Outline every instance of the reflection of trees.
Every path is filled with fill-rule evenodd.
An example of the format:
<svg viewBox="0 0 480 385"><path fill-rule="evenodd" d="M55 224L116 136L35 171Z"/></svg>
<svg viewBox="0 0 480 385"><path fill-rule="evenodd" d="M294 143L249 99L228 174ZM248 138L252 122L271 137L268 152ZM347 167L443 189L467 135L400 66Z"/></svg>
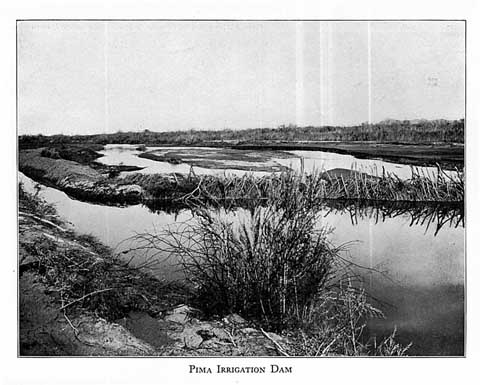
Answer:
<svg viewBox="0 0 480 385"><path fill-rule="evenodd" d="M450 204L426 203L416 204L412 202L368 202L328 200L324 202L324 207L326 211L326 216L332 213L349 213L353 225L358 224L358 219L374 219L375 223L383 222L388 218L394 218L400 216L410 216L410 226L423 226L427 232L430 228L434 228L434 235L437 235L441 228L445 226L457 228L459 226L464 227L464 207L460 204Z"/></svg>

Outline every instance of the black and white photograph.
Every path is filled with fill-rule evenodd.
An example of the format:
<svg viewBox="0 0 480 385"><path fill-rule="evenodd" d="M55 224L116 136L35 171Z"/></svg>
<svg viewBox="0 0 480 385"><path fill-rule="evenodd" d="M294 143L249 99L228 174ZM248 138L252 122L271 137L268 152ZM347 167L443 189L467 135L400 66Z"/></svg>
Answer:
<svg viewBox="0 0 480 385"><path fill-rule="evenodd" d="M290 373L295 357L465 357L466 264L465 257L466 20L411 19L292 20L206 20L22 19L16 21L17 192L18 268L18 357L158 357L208 357L282 357L268 366L242 367L241 362L203 367L193 363L185 369L191 373Z"/></svg>

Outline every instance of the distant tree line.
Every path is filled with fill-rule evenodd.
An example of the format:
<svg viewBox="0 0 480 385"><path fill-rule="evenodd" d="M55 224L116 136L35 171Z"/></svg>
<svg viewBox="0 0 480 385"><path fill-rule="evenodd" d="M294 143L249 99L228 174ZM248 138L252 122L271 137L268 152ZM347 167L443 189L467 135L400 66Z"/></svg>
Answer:
<svg viewBox="0 0 480 385"><path fill-rule="evenodd" d="M110 134L80 135L69 136L63 135L46 136L42 135L24 135L19 137L19 148L31 148L67 144L106 144L110 143L123 144L168 145L199 145L208 143L221 145L223 143L246 143L264 141L290 142L303 141L372 141L384 143L430 143L435 142L464 143L464 119L454 120L446 120L440 119L413 121L389 120L374 124L364 123L360 125L346 127L336 126L310 126L300 127L292 124L288 125L282 125L276 128L259 128L239 130L226 129L222 130L195 130L164 132L155 132L148 130L137 132L119 132Z"/></svg>

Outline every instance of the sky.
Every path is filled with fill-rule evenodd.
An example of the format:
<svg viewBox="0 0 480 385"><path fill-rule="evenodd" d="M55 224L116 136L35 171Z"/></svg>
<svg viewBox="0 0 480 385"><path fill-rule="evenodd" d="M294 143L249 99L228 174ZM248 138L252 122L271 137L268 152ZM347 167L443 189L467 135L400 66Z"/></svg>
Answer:
<svg viewBox="0 0 480 385"><path fill-rule="evenodd" d="M19 134L87 134L142 130L165 131L196 129L238 129L260 127L276 127L282 124L313 125L351 125L388 119L464 119L465 65L464 22L368 22L284 21L280 22L160 21L103 22L99 21L23 21L17 23L17 82Z"/></svg>

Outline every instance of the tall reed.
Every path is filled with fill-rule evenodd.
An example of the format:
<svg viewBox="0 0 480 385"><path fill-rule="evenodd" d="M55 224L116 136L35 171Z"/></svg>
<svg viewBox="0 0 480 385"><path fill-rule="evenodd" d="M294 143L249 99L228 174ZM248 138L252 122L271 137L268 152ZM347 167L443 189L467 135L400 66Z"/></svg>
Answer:
<svg viewBox="0 0 480 385"><path fill-rule="evenodd" d="M145 190L144 199L161 199L193 204L208 204L216 206L236 206L253 207L263 200L283 199L287 191L295 190L300 193L309 195L312 201L320 201L324 199L411 202L463 202L465 187L464 173L458 170L448 173L439 167L435 175L413 168L411 178L404 181L395 175L383 172L379 177L352 170L335 170L327 172L316 172L309 174L303 174L290 171L258 177L251 174L240 176L198 176L194 174L184 175L175 174L169 175L153 175L131 174L122 179L119 183L140 185Z"/></svg>

